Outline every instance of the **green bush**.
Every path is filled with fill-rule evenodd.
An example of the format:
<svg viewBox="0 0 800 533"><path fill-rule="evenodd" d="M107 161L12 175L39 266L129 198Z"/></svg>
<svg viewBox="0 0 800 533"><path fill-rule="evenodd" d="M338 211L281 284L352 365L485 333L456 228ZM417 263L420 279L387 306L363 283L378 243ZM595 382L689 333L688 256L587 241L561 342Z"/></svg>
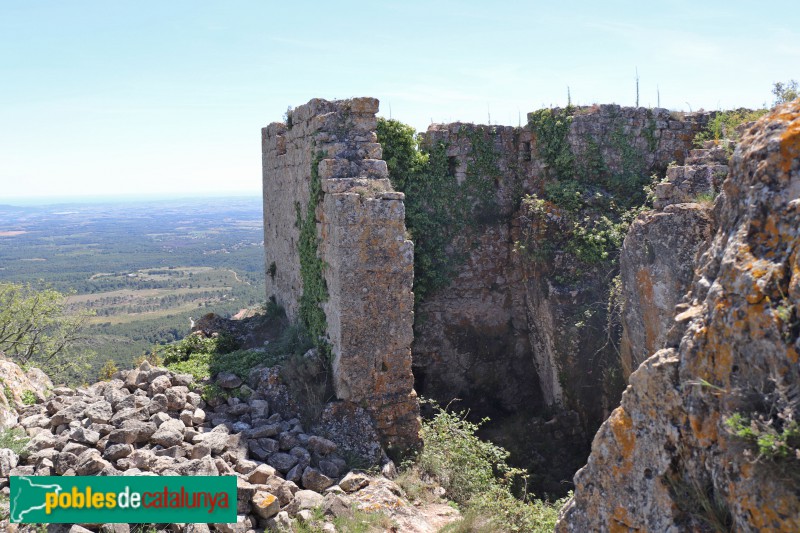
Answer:
<svg viewBox="0 0 800 533"><path fill-rule="evenodd" d="M406 225L414 245L414 291L417 304L430 294L450 283L456 268L466 256L456 243L469 236L471 229L497 221L497 207L494 200L494 182L499 178L498 157L492 141L495 131L464 130L471 140L472 152L468 160L465 179L459 183L447 154L447 146L445 142L419 144L420 139L411 127L394 120L378 118L377 134L389 172L389 177L395 189L405 193Z"/></svg>
<svg viewBox="0 0 800 533"><path fill-rule="evenodd" d="M616 223L604 215L595 220L585 217L582 222L575 221L573 228L573 236L567 244L566 250L570 252L586 264L597 264L608 260L620 250L629 225L628 221L624 219Z"/></svg>
<svg viewBox="0 0 800 533"><path fill-rule="evenodd" d="M172 364L188 360L192 354L205 353L205 354L222 353L230 352L238 347L235 341L232 337L223 334L210 337L206 337L195 334L190 334L180 341L166 346L162 350L163 363L168 366Z"/></svg>
<svg viewBox="0 0 800 533"><path fill-rule="evenodd" d="M545 196L556 205L569 211L578 211L584 204L583 198L585 191L579 182L575 180L571 179L567 180L550 182L545 185Z"/></svg>
<svg viewBox="0 0 800 533"><path fill-rule="evenodd" d="M796 80L791 80L785 83L781 82L775 82L773 86L772 93L775 97L774 106L792 101L796 99L800 96L800 87Z"/></svg>
<svg viewBox="0 0 800 533"><path fill-rule="evenodd" d="M208 367L211 375L216 375L221 372L231 372L242 378L247 378L251 370L258 365L272 366L280 362L284 359L281 355L284 354L274 355L270 352L251 350L237 350L226 353L220 353L212 354L208 363Z"/></svg>
<svg viewBox="0 0 800 533"><path fill-rule="evenodd" d="M21 396L22 403L27 406L35 404L37 400L36 394L30 390L25 390Z"/></svg>
<svg viewBox="0 0 800 533"><path fill-rule="evenodd" d="M450 412L434 404L435 415L431 419L424 421L421 434L424 444L423 451L412 461L403 465L404 475L401 486L420 486L419 480L432 479L445 488L447 497L454 501L465 514L465 521L474 522L476 516L484 517L490 524L485 531L524 532L552 531L560 508L566 502L566 498L552 503L523 494L521 498L515 497L511 490L515 481L524 481L523 470L510 467L507 463L508 452L500 447L478 438L476 433L480 425L467 421L465 413ZM448 531L465 531L462 524L454 524Z"/></svg>
<svg viewBox="0 0 800 533"><path fill-rule="evenodd" d="M211 373L209 367L212 357L212 353L198 352L190 355L184 360L173 362L166 364L167 368L177 373L186 374L191 374L195 382L200 382L210 377Z"/></svg>
<svg viewBox="0 0 800 533"><path fill-rule="evenodd" d="M720 142L725 140L738 141L741 135L735 129L745 123L754 121L768 113L768 109L752 110L741 108L741 109L725 111L716 113L712 119L710 119L705 129L696 135L693 143L700 148L707 141L713 141Z"/></svg>
<svg viewBox="0 0 800 533"><path fill-rule="evenodd" d="M537 110L529 115L529 124L535 136L538 155L544 160L551 178L558 179L571 179L575 174L575 157L567 140L575 109L569 105L565 110L549 109Z"/></svg>
<svg viewBox="0 0 800 533"><path fill-rule="evenodd" d="M772 461L787 460L794 462L800 461L800 425L791 415L770 419L759 415L747 416L740 413L735 413L725 420L725 426L730 433L743 441L755 451L760 458Z"/></svg>

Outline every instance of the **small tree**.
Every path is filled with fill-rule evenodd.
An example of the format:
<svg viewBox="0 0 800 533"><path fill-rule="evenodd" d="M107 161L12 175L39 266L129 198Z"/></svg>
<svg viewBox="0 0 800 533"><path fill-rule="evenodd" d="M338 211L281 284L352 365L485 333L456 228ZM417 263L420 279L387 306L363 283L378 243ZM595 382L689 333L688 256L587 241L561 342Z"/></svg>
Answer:
<svg viewBox="0 0 800 533"><path fill-rule="evenodd" d="M68 313L66 309L66 295L51 289L37 290L26 284L0 283L0 350L21 365L34 364L52 376L73 375L77 366L83 363L83 358L67 353L68 348L84 338L82 332L90 313Z"/></svg>
<svg viewBox="0 0 800 533"><path fill-rule="evenodd" d="M98 375L98 379L105 381L111 380L113 376L118 370L117 366L113 360L109 359L105 363L103 367L99 370Z"/></svg>
<svg viewBox="0 0 800 533"><path fill-rule="evenodd" d="M797 80L791 80L786 83L780 82L775 82L771 93L775 96L775 105L786 103L797 99L800 95L800 88Z"/></svg>

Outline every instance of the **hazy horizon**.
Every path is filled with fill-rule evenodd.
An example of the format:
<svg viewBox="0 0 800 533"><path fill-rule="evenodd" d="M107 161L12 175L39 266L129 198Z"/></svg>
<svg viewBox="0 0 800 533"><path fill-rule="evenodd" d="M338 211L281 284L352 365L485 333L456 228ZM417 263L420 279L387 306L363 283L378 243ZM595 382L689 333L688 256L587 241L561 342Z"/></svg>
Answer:
<svg viewBox="0 0 800 533"><path fill-rule="evenodd" d="M137 195L119 194L78 195L26 196L4 197L0 198L0 206L24 207L35 206L51 206L69 204L124 203L192 200L215 199L261 199L262 191L213 191L193 193L157 193Z"/></svg>

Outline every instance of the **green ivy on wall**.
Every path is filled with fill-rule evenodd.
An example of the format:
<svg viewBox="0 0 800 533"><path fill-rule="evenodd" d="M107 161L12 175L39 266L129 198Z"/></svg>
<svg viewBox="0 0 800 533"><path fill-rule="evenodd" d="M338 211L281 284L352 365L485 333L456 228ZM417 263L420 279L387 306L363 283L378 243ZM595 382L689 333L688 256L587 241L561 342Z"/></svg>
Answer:
<svg viewBox="0 0 800 533"><path fill-rule="evenodd" d="M406 224L415 246L415 273L414 288L416 303L420 302L428 295L450 283L456 268L466 257L465 251L456 244L467 236L470 229L493 221L498 214L494 194L496 181L501 178L497 163L498 157L493 145L494 131L472 129L467 131L472 147L463 181L459 184L451 161L447 155L447 146L444 142L423 143L412 128L395 120L379 118L377 132L394 189L405 192Z"/></svg>
<svg viewBox="0 0 800 533"><path fill-rule="evenodd" d="M318 170L318 166L324 155L323 151L318 151L313 157L311 167L310 193L304 216L300 204L296 203L296 224L300 231L298 246L300 262L300 272L303 285L303 291L300 301L299 315L301 323L305 327L314 343L322 351L327 351L328 345L325 339L327 329L327 325L325 313L321 306L328 298L328 291L324 276L324 262L318 255L318 239L316 224L316 208L322 200L323 194Z"/></svg>
<svg viewBox="0 0 800 533"><path fill-rule="evenodd" d="M612 171L597 140L588 136L583 139L584 151L579 154L574 154L568 138L570 126L577 108L569 107L565 109L542 109L529 115L529 125L535 136L537 154L546 165L546 180L543 197L529 196L522 203L523 212L540 200L550 202L560 210L560 215L564 221L564 231L550 236L559 242L518 242L515 249L527 251L533 259L541 259L545 255L534 253L539 246L550 250L559 249L572 255L583 264L589 266L607 263L611 269L615 268L620 248L630 223L647 203L646 188L654 178L648 175L644 158L620 123L614 124L608 139L608 149L614 153L618 161L616 170ZM644 131L649 147L653 149L655 123L651 119Z"/></svg>

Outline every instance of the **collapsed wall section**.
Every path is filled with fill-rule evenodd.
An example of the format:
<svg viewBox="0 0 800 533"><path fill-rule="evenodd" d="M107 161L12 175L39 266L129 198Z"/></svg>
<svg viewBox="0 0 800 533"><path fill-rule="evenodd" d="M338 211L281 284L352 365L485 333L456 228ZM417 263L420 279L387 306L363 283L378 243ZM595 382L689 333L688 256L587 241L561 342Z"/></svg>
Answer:
<svg viewBox="0 0 800 533"><path fill-rule="evenodd" d="M405 236L404 195L391 190L386 166L375 133L378 101L370 97L339 101L314 100L287 113L287 123L273 123L262 130L264 212L267 296L283 306L291 320L300 322L330 346L334 387L337 398L357 404L369 411L386 446L402 450L418 445L419 411L411 370L411 351L413 315L413 245Z"/></svg>

